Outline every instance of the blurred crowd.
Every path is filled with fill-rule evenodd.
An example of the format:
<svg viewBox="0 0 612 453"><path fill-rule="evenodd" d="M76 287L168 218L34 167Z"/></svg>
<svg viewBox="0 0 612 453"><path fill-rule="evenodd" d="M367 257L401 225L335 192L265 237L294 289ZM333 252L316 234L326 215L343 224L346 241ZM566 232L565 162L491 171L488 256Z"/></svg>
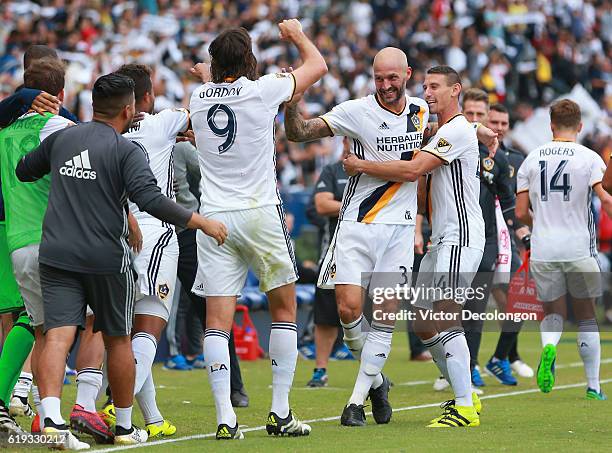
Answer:
<svg viewBox="0 0 612 453"><path fill-rule="evenodd" d="M321 114L340 102L371 93L373 89L371 62L376 51L385 46L398 46L405 51L414 70L409 86L410 94L420 96L425 70L432 65L446 63L461 71L465 86L479 86L489 93L492 101L502 102L510 107L513 121L526 120L536 106L545 105L558 95L569 92L576 83L582 84L607 115L612 111L612 0L384 0L362 1L300 0L139 0L129 1L107 0L26 0L0 2L0 99L12 92L22 81L22 53L31 44L45 44L56 47L68 64L65 105L83 120L91 119L91 85L98 76L109 72L126 62L139 61L155 68L157 109L188 105L189 97L198 82L190 76L188 69L196 62L208 60L207 46L221 29L244 25L252 35L261 74L289 67L297 58L297 51L279 40L276 25L282 18L299 17L327 61L330 72L304 98L302 108L310 115ZM290 144L284 137L282 127L277 127L279 181L285 190L298 189L312 185L322 166L339 158L343 142L334 138L304 145ZM595 146L607 146L609 136L596 135L589 138Z"/></svg>

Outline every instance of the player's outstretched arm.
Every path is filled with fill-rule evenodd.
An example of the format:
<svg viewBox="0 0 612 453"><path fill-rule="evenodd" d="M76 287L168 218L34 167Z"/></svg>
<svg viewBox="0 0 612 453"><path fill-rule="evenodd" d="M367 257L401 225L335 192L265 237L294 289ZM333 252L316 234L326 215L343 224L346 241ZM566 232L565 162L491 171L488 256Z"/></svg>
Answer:
<svg viewBox="0 0 612 453"><path fill-rule="evenodd" d="M206 218L194 212L186 226L191 229L199 229L207 235L216 240L219 246L223 244L227 238L228 232L227 227L221 222L211 219Z"/></svg>
<svg viewBox="0 0 612 453"><path fill-rule="evenodd" d="M128 229L129 233L128 238L128 243L135 253L137 254L141 252L143 244L143 236L138 223L132 212L128 210L127 217L128 215Z"/></svg>
<svg viewBox="0 0 612 453"><path fill-rule="evenodd" d="M499 146L497 135L494 131L487 127L479 123L476 127L476 132L478 140L482 143L488 148L490 157L493 158L495 155Z"/></svg>
<svg viewBox="0 0 612 453"><path fill-rule="evenodd" d="M602 183L603 189L609 193L610 194L612 194L612 164L611 166L609 162L605 172L603 176Z"/></svg>
<svg viewBox="0 0 612 453"><path fill-rule="evenodd" d="M384 180L398 182L416 182L420 176L428 173L444 164L442 160L432 154L425 152L419 152L412 161L396 160L384 162L378 162L359 159L354 154L350 154L343 162L344 167L348 175L352 176L359 173L364 173Z"/></svg>
<svg viewBox="0 0 612 453"><path fill-rule="evenodd" d="M604 190L603 184L594 184L593 189L600 200L602 205L602 208L611 219L612 217L612 195L609 194L609 191Z"/></svg>
<svg viewBox="0 0 612 453"><path fill-rule="evenodd" d="M289 19L279 23L279 30L280 38L293 43L297 48L301 57L303 64L292 72L295 82L295 90L294 94L299 94L303 93L311 86L319 80L328 70L325 60L316 47L304 33L300 22L296 19Z"/></svg>
<svg viewBox="0 0 612 453"><path fill-rule="evenodd" d="M332 136L333 134L329 127L322 118L304 119L300 113L297 106L297 102L286 105L284 126L287 139L294 142L305 142L314 140L325 137Z"/></svg>
<svg viewBox="0 0 612 453"><path fill-rule="evenodd" d="M526 190L521 192L517 193L516 199L516 203L515 212L517 218L524 224L532 228L533 220L529 207L530 205L529 196L529 192Z"/></svg>

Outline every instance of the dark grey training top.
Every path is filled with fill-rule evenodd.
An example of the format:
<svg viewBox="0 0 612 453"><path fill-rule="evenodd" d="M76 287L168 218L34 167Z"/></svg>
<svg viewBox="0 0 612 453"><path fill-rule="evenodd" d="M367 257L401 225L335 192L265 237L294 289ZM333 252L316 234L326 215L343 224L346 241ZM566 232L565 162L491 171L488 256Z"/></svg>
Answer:
<svg viewBox="0 0 612 453"><path fill-rule="evenodd" d="M75 272L103 274L125 272L131 267L130 253L128 245L127 198L136 203L140 209L168 223L185 226L192 213L173 202L162 194L151 171L144 154L138 146L123 137L107 124L94 121L67 128L51 135L21 160L16 169L16 174L21 181L32 182L51 172L51 181L48 207L44 218L42 239L39 251L39 263Z"/></svg>

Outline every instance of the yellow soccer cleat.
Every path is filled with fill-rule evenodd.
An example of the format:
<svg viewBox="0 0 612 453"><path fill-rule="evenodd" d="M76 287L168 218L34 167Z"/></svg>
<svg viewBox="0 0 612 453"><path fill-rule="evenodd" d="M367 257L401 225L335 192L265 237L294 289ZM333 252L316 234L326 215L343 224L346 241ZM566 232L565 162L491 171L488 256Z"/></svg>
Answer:
<svg viewBox="0 0 612 453"><path fill-rule="evenodd" d="M435 423L449 413L450 408L455 408L455 399L449 400L441 404L440 406L443 410L443 414L431 420L430 423ZM472 398L473 406L476 411L479 416L482 411L482 404L478 395L474 392L472 392Z"/></svg>
<svg viewBox="0 0 612 453"><path fill-rule="evenodd" d="M473 427L480 426L480 422L478 414L473 406L450 406L445 409L445 414L435 422L431 423L426 427L430 428L443 428L466 427Z"/></svg>
<svg viewBox="0 0 612 453"><path fill-rule="evenodd" d="M476 411L479 416L482 412L482 404L476 392L472 392L472 401L474 408Z"/></svg>
<svg viewBox="0 0 612 453"><path fill-rule="evenodd" d="M177 430L176 426L164 419L162 425L159 426L155 424L148 424L145 426L149 439L153 439L171 436L175 434Z"/></svg>
<svg viewBox="0 0 612 453"><path fill-rule="evenodd" d="M104 422L111 430L115 429L116 423L116 417L114 405L113 403L109 403L104 406L102 410L98 411L99 415Z"/></svg>

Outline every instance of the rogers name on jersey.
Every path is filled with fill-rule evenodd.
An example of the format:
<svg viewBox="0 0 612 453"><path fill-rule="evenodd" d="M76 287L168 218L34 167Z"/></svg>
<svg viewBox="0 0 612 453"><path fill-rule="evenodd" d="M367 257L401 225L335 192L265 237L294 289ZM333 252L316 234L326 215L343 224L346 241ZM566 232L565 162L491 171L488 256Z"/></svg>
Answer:
<svg viewBox="0 0 612 453"><path fill-rule="evenodd" d="M377 137L376 141L377 143L377 151L387 152L408 151L420 148L423 138L423 132L414 132L396 136L389 136Z"/></svg>

